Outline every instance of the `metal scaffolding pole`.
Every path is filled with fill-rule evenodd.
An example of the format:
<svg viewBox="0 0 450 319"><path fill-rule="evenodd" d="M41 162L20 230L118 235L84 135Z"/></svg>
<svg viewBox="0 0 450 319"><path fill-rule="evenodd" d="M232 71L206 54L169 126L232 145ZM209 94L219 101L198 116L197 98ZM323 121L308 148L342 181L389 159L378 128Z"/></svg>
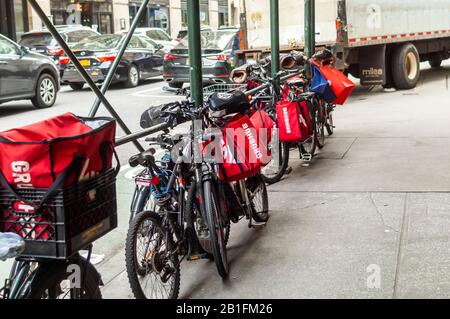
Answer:
<svg viewBox="0 0 450 319"><path fill-rule="evenodd" d="M203 95L202 56L201 43L200 12L199 0L187 0L188 22L188 36L189 48L190 70L191 95L197 107L203 103Z"/></svg>
<svg viewBox="0 0 450 319"><path fill-rule="evenodd" d="M127 135L132 134L127 126L103 94L78 60L72 51L48 18L39 5L35 0L28 0L30 4L42 21L52 35L70 59L78 71L85 81L90 87L97 97L104 105L109 112L116 120L118 124ZM143 152L145 150L144 149L137 140L132 141L139 151Z"/></svg>
<svg viewBox="0 0 450 319"><path fill-rule="evenodd" d="M305 24L304 28L305 34L304 39L305 37L305 53L307 57L311 57L315 52L315 0L305 0L304 14L305 16Z"/></svg>
<svg viewBox="0 0 450 319"><path fill-rule="evenodd" d="M144 0L141 5L136 15L133 20L129 30L120 47L116 58L113 62L103 83L101 89L102 94L105 94L109 87L112 81L118 67L123 56L134 33L134 32L138 25L141 18L146 11L147 10L147 6L150 0ZM89 117L94 117L98 111L101 101L98 97L97 97L93 105L89 114Z"/></svg>
<svg viewBox="0 0 450 319"><path fill-rule="evenodd" d="M280 66L280 60L279 55L280 57L279 24L279 4L278 0L270 0L270 13L271 35L271 64L272 76L275 76L279 72Z"/></svg>

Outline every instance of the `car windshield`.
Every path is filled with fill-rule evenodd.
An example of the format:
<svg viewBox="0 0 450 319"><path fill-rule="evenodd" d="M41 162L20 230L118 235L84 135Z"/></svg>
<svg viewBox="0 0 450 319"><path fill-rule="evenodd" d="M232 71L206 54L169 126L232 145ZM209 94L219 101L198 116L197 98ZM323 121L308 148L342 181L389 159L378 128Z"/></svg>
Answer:
<svg viewBox="0 0 450 319"><path fill-rule="evenodd" d="M123 36L117 35L103 35L99 36L93 36L82 40L72 48L77 50L98 50L113 49L117 47L122 37Z"/></svg>
<svg viewBox="0 0 450 319"><path fill-rule="evenodd" d="M47 33L34 33L30 34L27 34L23 36L20 42L20 45L26 47L45 46L49 46L52 44L53 38L51 34Z"/></svg>
<svg viewBox="0 0 450 319"><path fill-rule="evenodd" d="M147 32L146 30L146 35L150 38L157 41L170 41L172 40L166 33L161 30L148 30Z"/></svg>
<svg viewBox="0 0 450 319"><path fill-rule="evenodd" d="M231 48L232 40L236 33L236 31L230 30L219 30L215 31L209 30L201 31L201 43L202 49L216 49L225 50ZM188 37L187 35L181 40L181 44L186 47L188 47Z"/></svg>

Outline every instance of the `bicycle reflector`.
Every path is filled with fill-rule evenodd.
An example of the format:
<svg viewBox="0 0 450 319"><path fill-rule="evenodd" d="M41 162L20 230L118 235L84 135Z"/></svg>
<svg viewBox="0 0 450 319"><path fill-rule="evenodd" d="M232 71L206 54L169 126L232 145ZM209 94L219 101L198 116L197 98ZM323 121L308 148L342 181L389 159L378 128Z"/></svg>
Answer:
<svg viewBox="0 0 450 319"><path fill-rule="evenodd" d="M150 181L150 184L155 186L160 184L160 178L157 176L153 176Z"/></svg>

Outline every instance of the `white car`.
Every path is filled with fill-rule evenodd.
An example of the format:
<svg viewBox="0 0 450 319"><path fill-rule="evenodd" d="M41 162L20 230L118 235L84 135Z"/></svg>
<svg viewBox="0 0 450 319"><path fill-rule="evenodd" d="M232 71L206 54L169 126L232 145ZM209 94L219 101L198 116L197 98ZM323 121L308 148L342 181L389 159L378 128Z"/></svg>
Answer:
<svg viewBox="0 0 450 319"><path fill-rule="evenodd" d="M161 28L155 28L147 27L143 28L138 28L136 29L134 34L140 35L139 34L148 36L151 39L158 44L162 45L163 46L163 50L166 54L167 53L179 44L179 42L171 38L169 34ZM127 33L127 31L121 31L117 33L123 34Z"/></svg>

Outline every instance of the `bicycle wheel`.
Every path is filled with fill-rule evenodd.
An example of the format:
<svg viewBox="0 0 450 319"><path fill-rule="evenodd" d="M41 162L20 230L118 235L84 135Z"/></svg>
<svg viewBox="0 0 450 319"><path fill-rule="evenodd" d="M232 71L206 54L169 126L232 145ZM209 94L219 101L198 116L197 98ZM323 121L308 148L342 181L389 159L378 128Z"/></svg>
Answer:
<svg viewBox="0 0 450 319"><path fill-rule="evenodd" d="M192 183L189 189L187 198L187 202L185 208L185 215L186 221L188 228L192 230L195 234L192 239L193 241L197 241L201 248L207 253L212 255L211 240L208 226L206 221L203 217L201 213L200 205L198 197L197 187L195 183ZM227 225L224 225L225 245L227 245L229 240L231 226L228 222Z"/></svg>
<svg viewBox="0 0 450 319"><path fill-rule="evenodd" d="M278 183L284 175L287 169L289 162L289 144L285 143L279 142L278 134L278 130L274 130L271 143L269 145L269 149L271 153L272 159L270 163L261 170L261 174L262 178L266 183L271 184Z"/></svg>
<svg viewBox="0 0 450 319"><path fill-rule="evenodd" d="M178 297L180 285L180 269L177 253L171 252L173 234L169 233L162 225L163 220L156 212L146 211L137 215L132 222L127 235L125 252L127 273L131 289L134 295L138 299L175 299Z"/></svg>
<svg viewBox="0 0 450 319"><path fill-rule="evenodd" d="M222 215L220 211L221 207L217 193L217 191L211 181L208 180L203 183L204 190L204 197L203 197L205 209L204 215L205 214L210 236L211 248L219 275L223 278L228 277L229 267L227 258L227 254L225 242L225 238Z"/></svg>
<svg viewBox="0 0 450 319"><path fill-rule="evenodd" d="M334 127L333 114L331 113L329 113L327 117L327 120L325 126L327 132L329 136L333 135L334 131Z"/></svg>
<svg viewBox="0 0 450 319"><path fill-rule="evenodd" d="M266 223L269 219L269 205L267 189L261 175L258 174L246 180L247 190L251 204L252 211L252 215L253 219L257 222L261 222Z"/></svg>
<svg viewBox="0 0 450 319"><path fill-rule="evenodd" d="M322 101L317 98L313 100L315 105L314 110L314 122L315 126L314 127L316 131L317 147L318 145L319 149L323 148L325 144L325 120L326 122L325 111L323 105L323 101Z"/></svg>
<svg viewBox="0 0 450 319"><path fill-rule="evenodd" d="M300 150L302 157L306 155L310 156L310 158L314 157L316 151L317 145L317 131L315 128L315 109L314 104L309 101L308 100L308 105L309 115L311 120L311 124L313 128L312 132L313 131L311 136L306 140L299 145Z"/></svg>
<svg viewBox="0 0 450 319"><path fill-rule="evenodd" d="M31 284L29 293L26 299L102 299L100 285L102 285L100 276L95 268L91 263L87 263L85 258L79 256L69 261L59 261L47 263L42 263L35 271L35 276L32 275L28 278L33 278ZM71 271L69 267L79 265L80 267L78 274L81 276L77 279L76 277L76 268L73 268L75 272ZM79 280L78 284L77 288L77 280Z"/></svg>

